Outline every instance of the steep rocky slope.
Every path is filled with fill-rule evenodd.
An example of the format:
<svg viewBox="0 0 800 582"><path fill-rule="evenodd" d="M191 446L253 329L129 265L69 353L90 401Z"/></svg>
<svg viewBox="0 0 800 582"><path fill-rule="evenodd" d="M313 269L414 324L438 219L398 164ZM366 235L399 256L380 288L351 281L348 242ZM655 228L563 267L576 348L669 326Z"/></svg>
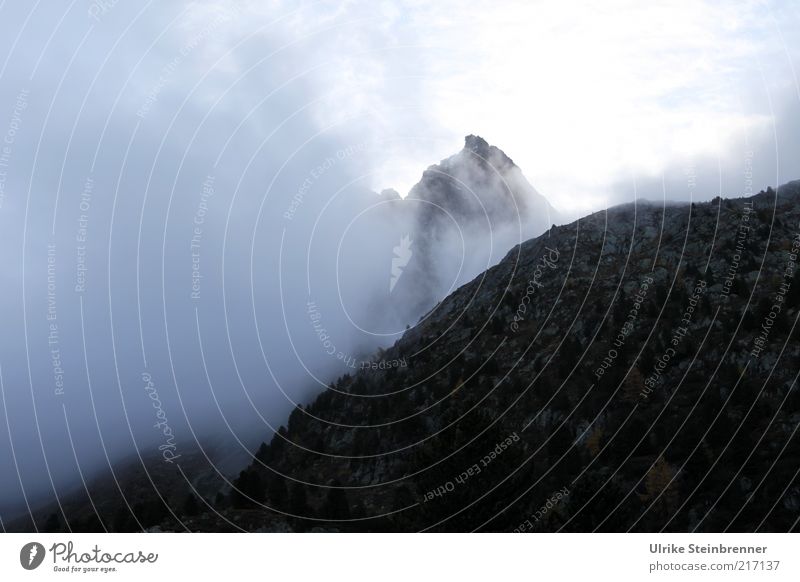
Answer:
<svg viewBox="0 0 800 582"><path fill-rule="evenodd" d="M795 263L800 245L800 181L748 198L663 207L648 204L628 205L599 212L513 248L501 262L442 301L426 319L375 360L377 368L338 379L308 407L298 409L238 479L243 494L233 494L233 504L244 509L259 503L297 517L278 517L296 530L324 526L348 530L513 530L524 531L795 530L800 512L800 448L796 436L800 412L796 380L800 366L797 321L800 285ZM380 362L403 360L408 366L380 369Z"/></svg>

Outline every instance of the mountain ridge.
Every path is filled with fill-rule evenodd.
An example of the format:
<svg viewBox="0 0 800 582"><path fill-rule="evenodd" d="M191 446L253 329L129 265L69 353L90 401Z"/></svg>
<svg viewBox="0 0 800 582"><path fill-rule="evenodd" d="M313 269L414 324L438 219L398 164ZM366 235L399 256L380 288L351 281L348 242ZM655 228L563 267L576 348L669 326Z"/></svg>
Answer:
<svg viewBox="0 0 800 582"><path fill-rule="evenodd" d="M444 299L424 322L410 330L380 357L409 359L408 369L343 376L313 403L292 413L286 432L275 437L249 469L268 481L299 466L302 482L316 475L334 476L331 481L304 487L316 515L325 515L332 505L318 490L348 491L348 515L377 516L356 529L485 529L505 531L518 528L554 492L565 488L563 474L597 462L600 455L622 467L611 474L598 465L571 489L569 500L532 529L539 531L639 528L643 531L731 528L745 530L756 527L749 520L779 501L793 508L800 498L791 461L800 451L785 424L798 416L799 398L791 380L800 354L796 333L784 325L771 336L774 349L756 359L751 355L766 305L738 312L755 292L761 270L753 271L762 244L767 286L781 273L786 251L800 245L785 223L797 219L800 188L792 184L778 195L771 189L749 198L663 208L620 206L554 229L511 250L504 260ZM707 475L732 438L741 440L742 428L762 436L752 441L757 468L788 484L786 490L761 484L764 499L747 495L759 480L750 476L723 492L741 500L724 506L747 509L738 513L720 509L708 522L702 512L718 498L720 485ZM753 224L747 259L729 286L724 277L736 239L729 234L747 215ZM519 450L507 445L492 467L496 474L468 469L510 437ZM797 319L800 282L794 273L784 315ZM558 307L585 305L592 284L599 299L581 319ZM610 451L607 439L623 433L633 446L627 457ZM569 457L555 480L531 461L539 453L546 466ZM793 527L787 517L766 512L767 531ZM519 308L530 289L542 290L541 299L528 310ZM624 424L631 406L654 423L652 431L645 420ZM688 428L680 411L691 411L708 420ZM692 342L732 333L731 341L704 341L692 359ZM626 327L629 304L644 296L634 322ZM612 359L609 344L623 328L629 329ZM661 366L671 348L684 360L671 366ZM774 417L748 413L780 404ZM773 230L767 232L772 207L781 212ZM621 263L630 271L617 281L611 276ZM333 513L328 518L348 529L344 514ZM760 444L786 441L781 452ZM783 355L784 368L775 370L775 352ZM604 486L611 500L593 501ZM769 374L769 385L757 391L762 374ZM685 442L672 439L677 427L685 432ZM456 476L475 485L458 489ZM624 345L646 347L622 355ZM540 393L522 385L532 377ZM678 412L664 413L659 406L676 406ZM557 321L569 325L561 338ZM535 485L540 494L525 499ZM709 421L716 431L701 432ZM485 331L490 343L479 343Z"/></svg>

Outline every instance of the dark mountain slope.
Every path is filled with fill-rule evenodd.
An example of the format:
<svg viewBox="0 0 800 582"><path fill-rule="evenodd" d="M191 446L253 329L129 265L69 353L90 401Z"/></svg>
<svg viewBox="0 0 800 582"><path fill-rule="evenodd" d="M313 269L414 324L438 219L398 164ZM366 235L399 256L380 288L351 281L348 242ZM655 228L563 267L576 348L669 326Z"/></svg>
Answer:
<svg viewBox="0 0 800 582"><path fill-rule="evenodd" d="M794 264L800 244L800 187L796 183L749 198L662 208L648 204L617 207L552 230L511 250L499 264L456 291L390 349L376 357L376 363L403 358L408 367L370 370L341 378L307 407L295 409L287 425L238 479L245 494L232 496L237 507L250 507L249 495L275 509L313 519L287 519L294 529L308 529L328 519L327 527L361 530L455 530L614 531L701 530L784 531L797 528L800 493L797 480L800 450L795 432L800 416L796 378L800 368L797 320L800 283Z"/></svg>

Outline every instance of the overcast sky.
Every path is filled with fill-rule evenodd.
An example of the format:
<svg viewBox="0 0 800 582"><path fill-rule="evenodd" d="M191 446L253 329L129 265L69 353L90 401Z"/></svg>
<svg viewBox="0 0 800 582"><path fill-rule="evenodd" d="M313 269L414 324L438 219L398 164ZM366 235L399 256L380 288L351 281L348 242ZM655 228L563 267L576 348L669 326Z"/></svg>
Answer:
<svg viewBox="0 0 800 582"><path fill-rule="evenodd" d="M703 198L717 196L722 181L727 195L742 193L744 158L750 157L760 186L800 177L798 59L800 55L800 9L797 3L767 1L723 2L684 0L644 3L633 0L604 2L510 1L493 4L455 0L431 2L412 0L388 2L310 2L280 27L297 46L298 69L320 65L306 75L320 101L312 110L321 127L383 142L368 162L374 188L393 187L404 194L419 176L420 169L458 149L464 135L475 132L503 149L521 166L535 186L561 211L581 213L629 198L636 184L644 188L640 194L661 196L661 175L668 183L690 163L715 192L695 192ZM295 4L281 3L257 9L263 20ZM259 18L231 26L231 40ZM679 180L666 196L687 198ZM652 193L646 181L655 178L660 187Z"/></svg>
<svg viewBox="0 0 800 582"><path fill-rule="evenodd" d="M192 84L209 74L190 99L195 106L210 106L225 91L212 114L235 123L272 88L259 59L295 86L303 85L302 98L292 102L317 130L352 143L377 142L359 158L374 190L391 187L405 195L425 167L459 150L464 134L479 134L511 155L538 189L561 211L582 213L628 198L634 179L658 178L690 162L714 170L720 166L739 180L746 151L755 150L753 162L764 185L798 177L797 127L800 110L798 75L800 7L791 1L714 2L699 0L576 2L507 0L496 5L461 0L327 1L261 1L239 2L102 3L74 2L68 15L30 3L5 3L2 42L11 47L4 78L17 66L23 73L36 63L36 80L54 85L65 64L94 73L103 67L137 67L136 73L117 107L137 107L128 98L158 86L161 114L169 97L185 97ZM160 87L162 60L188 41L195 46ZM93 47L98 37L121 41L103 58ZM262 113L281 99L274 94L247 119L255 127ZM75 79L67 78L62 89L75 88Z"/></svg>
<svg viewBox="0 0 800 582"><path fill-rule="evenodd" d="M332 368L309 321L305 303L312 297L331 331L355 313L374 282L360 262L342 279L335 254L345 229L373 191L391 187L405 195L426 167L460 150L466 134L479 134L514 158L534 186L564 215L573 216L634 198L704 199L745 193L745 173L752 170L756 190L800 177L799 7L792 2L523 2L409 1L231 2L26 2L0 1L0 274L4 288L0 308L4 329L0 342L0 514L21 508L23 490L34 497L79 481L78 465L88 473L136 447L164 443L153 431L153 411L143 378L154 378L165 414L182 442L216 433L235 434L245 452L284 420L292 407L322 389ZM396 232L381 227L367 245L355 240L351 252L371 252L389 268ZM357 354L371 345L349 335L336 335L338 349ZM191 253L196 218L202 218L198 257ZM696 190L687 190L685 172L690 166L698 177ZM197 257L202 297L191 297ZM341 279L350 286L332 295Z"/></svg>

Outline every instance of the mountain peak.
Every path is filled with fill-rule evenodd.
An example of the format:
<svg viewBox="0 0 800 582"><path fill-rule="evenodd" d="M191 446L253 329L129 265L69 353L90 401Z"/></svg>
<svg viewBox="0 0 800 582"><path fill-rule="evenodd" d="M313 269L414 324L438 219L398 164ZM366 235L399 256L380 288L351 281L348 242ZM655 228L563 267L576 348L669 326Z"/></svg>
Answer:
<svg viewBox="0 0 800 582"><path fill-rule="evenodd" d="M421 199L431 203L434 207L426 207L419 211L427 215L437 214L442 211L450 215L449 220L463 221L468 220L490 225L496 228L503 224L517 224L521 217L524 224L530 222L528 234L541 232L551 224L556 213L544 197L535 190L523 175L519 167L499 148L490 144L481 136L470 134L465 137L463 150L428 168L423 174L421 180L409 191L408 199Z"/></svg>
<svg viewBox="0 0 800 582"><path fill-rule="evenodd" d="M468 152L477 156L488 162L493 166L498 169L508 166L515 166L514 162L500 149L495 146L489 144L485 139L478 135L470 134L465 137L464 147L462 152Z"/></svg>
<svg viewBox="0 0 800 582"><path fill-rule="evenodd" d="M470 150L475 153L479 153L482 151L488 151L489 147L490 147L487 141L481 137L476 135L471 134L465 137L464 149Z"/></svg>

